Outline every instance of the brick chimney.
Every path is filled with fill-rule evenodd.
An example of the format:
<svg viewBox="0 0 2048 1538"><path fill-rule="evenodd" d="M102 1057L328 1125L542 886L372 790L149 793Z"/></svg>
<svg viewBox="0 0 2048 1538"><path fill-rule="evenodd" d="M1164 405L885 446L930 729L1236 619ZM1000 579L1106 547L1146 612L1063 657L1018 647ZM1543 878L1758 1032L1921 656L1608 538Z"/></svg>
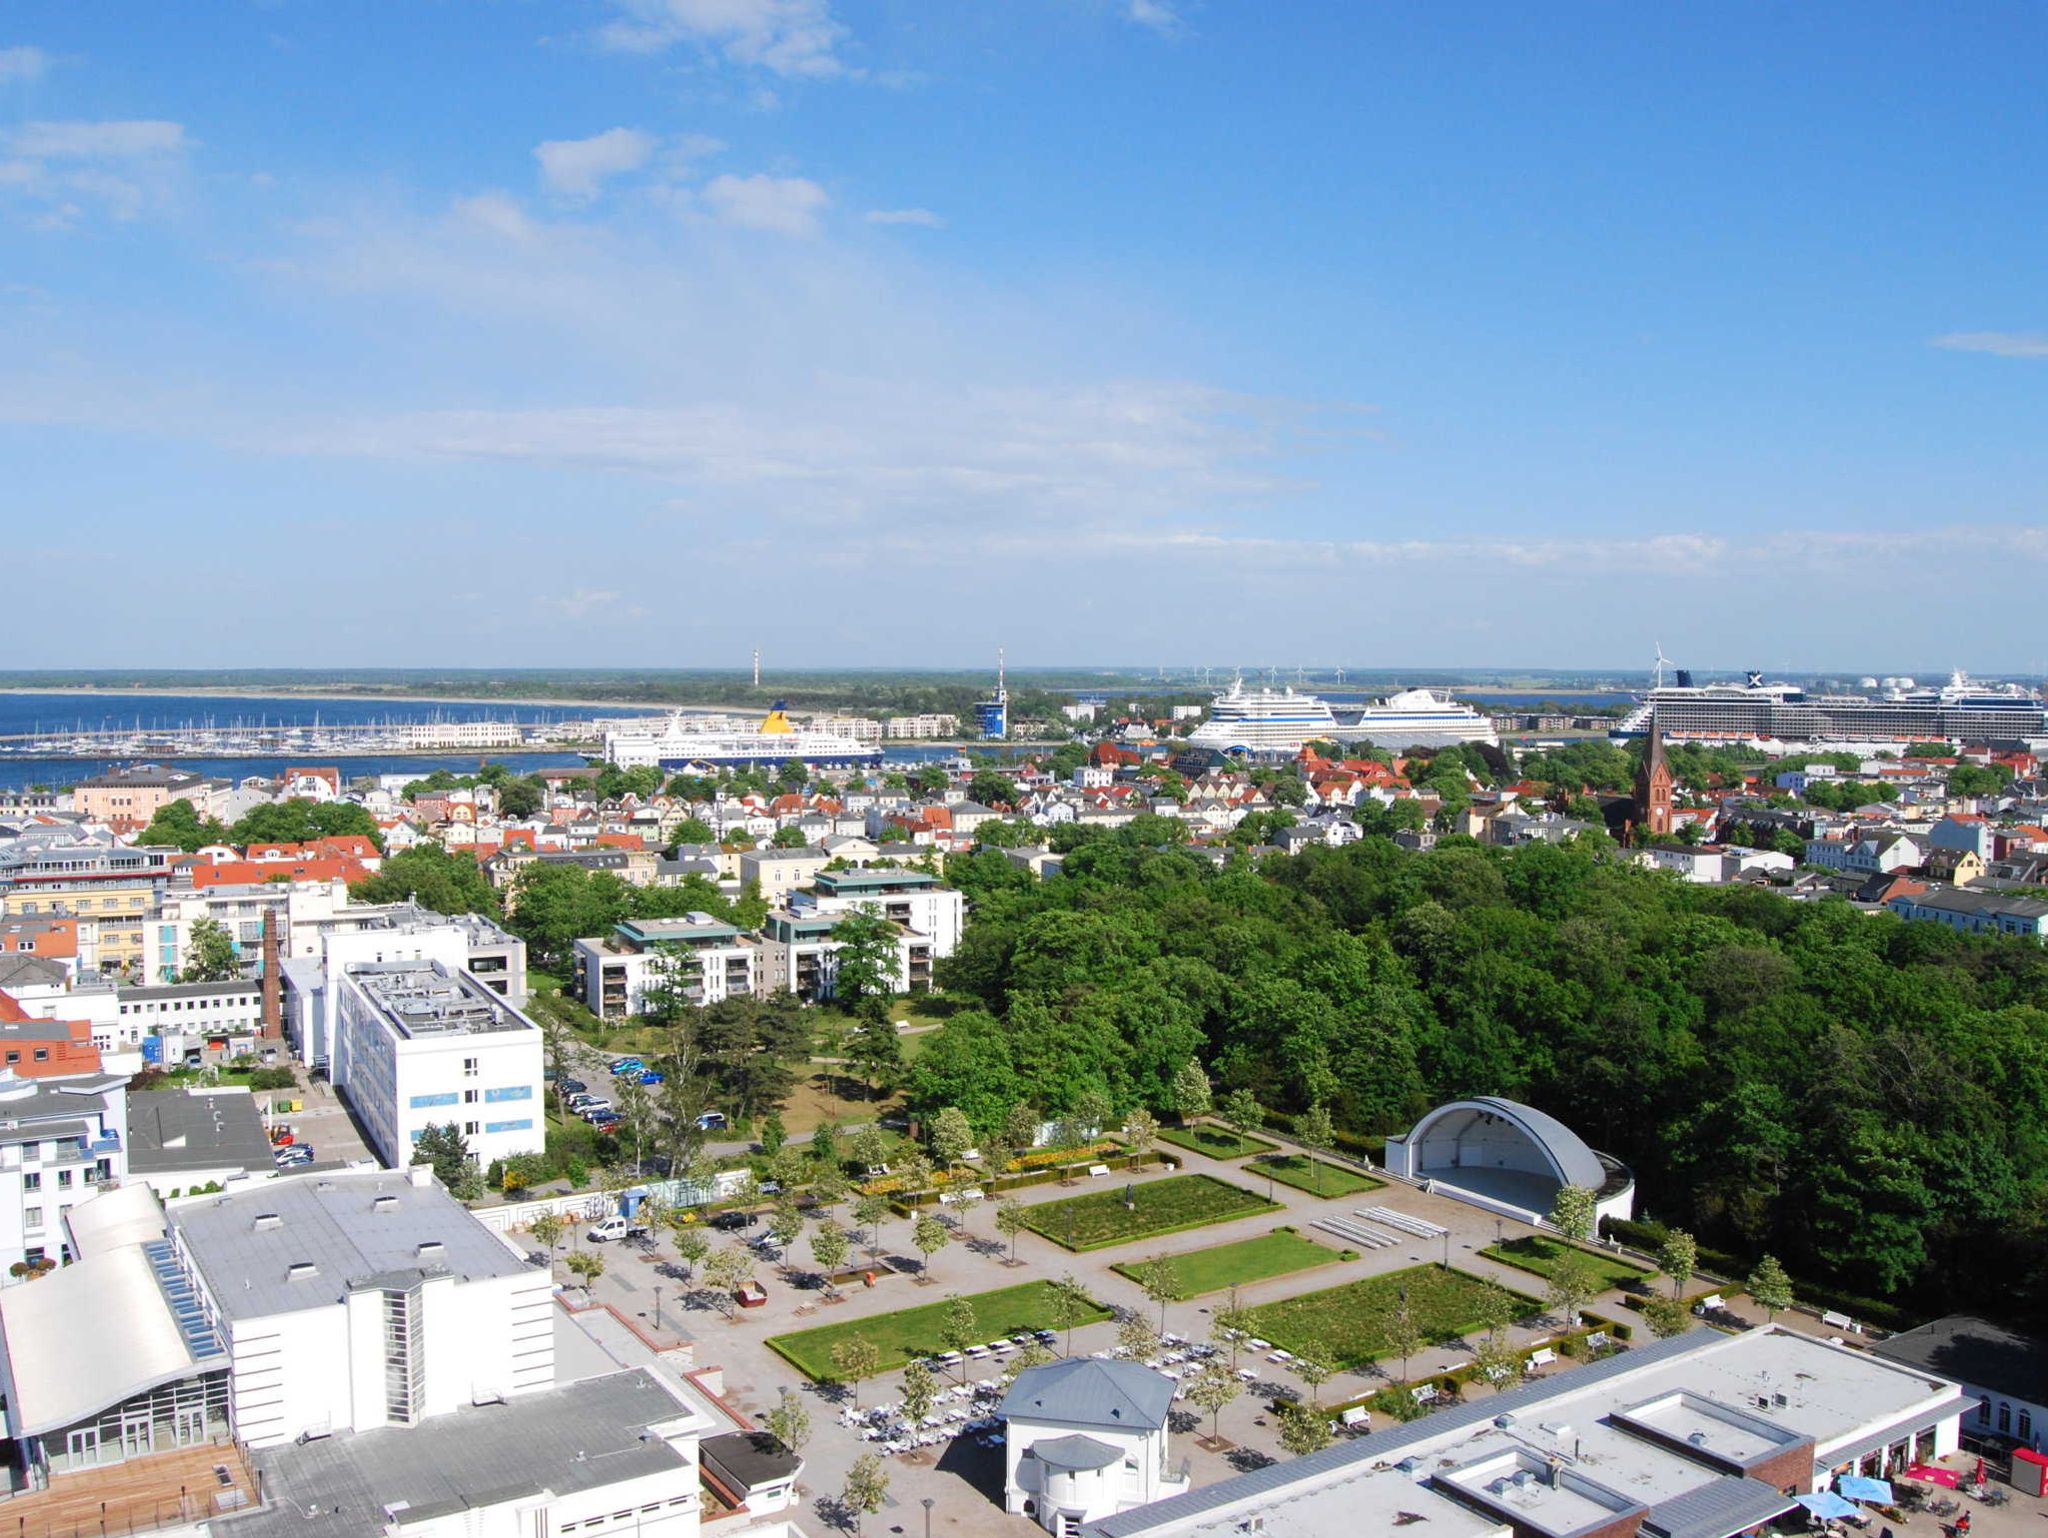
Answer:
<svg viewBox="0 0 2048 1538"><path fill-rule="evenodd" d="M272 907L265 910L262 933L261 974L262 997L261 1036L273 1040L281 1038L281 1015L282 987L276 909Z"/></svg>

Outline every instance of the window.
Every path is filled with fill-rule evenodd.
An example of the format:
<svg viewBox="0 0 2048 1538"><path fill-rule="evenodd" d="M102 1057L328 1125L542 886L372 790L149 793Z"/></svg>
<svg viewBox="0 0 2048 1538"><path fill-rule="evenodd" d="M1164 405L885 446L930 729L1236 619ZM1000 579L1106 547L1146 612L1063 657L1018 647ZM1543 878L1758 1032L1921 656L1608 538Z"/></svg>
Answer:
<svg viewBox="0 0 2048 1538"><path fill-rule="evenodd" d="M2010 1435L2012 1428L2012 1408L2009 1402L2001 1402L1998 1411L1998 1430L2001 1434Z"/></svg>
<svg viewBox="0 0 2048 1538"><path fill-rule="evenodd" d="M25 1191L33 1192L41 1190L41 1171L31 1171L24 1174L23 1181Z"/></svg>
<svg viewBox="0 0 2048 1538"><path fill-rule="evenodd" d="M49 1049L45 1048L35 1048L33 1054L34 1061L41 1062L49 1060Z"/></svg>
<svg viewBox="0 0 2048 1538"><path fill-rule="evenodd" d="M2022 1407L2018 1413L2017 1434L2021 1441L2032 1442L2033 1433L2031 1411L2028 1407Z"/></svg>
<svg viewBox="0 0 2048 1538"><path fill-rule="evenodd" d="M478 1135L481 1129L479 1123L474 1121L464 1123L464 1130L465 1136L473 1136Z"/></svg>
<svg viewBox="0 0 2048 1538"><path fill-rule="evenodd" d="M473 1057L463 1059L463 1069L465 1077L475 1077L479 1075L480 1069L480 1059Z"/></svg>
<svg viewBox="0 0 2048 1538"><path fill-rule="evenodd" d="M1980 1400L1978 1407L1977 1418L1979 1425L1988 1426L1991 1418L1991 1412L1988 1400Z"/></svg>
<svg viewBox="0 0 2048 1538"><path fill-rule="evenodd" d="M57 1172L57 1184L60 1189L70 1189L73 1184L73 1171L67 1167Z"/></svg>
<svg viewBox="0 0 2048 1538"><path fill-rule="evenodd" d="M41 1227L43 1223L43 1211L41 1207L26 1207L23 1216L24 1226L32 1229Z"/></svg>
<svg viewBox="0 0 2048 1538"><path fill-rule="evenodd" d="M477 1102L479 1098L479 1091L472 1089L468 1089L463 1092L463 1103L468 1104L473 1104Z"/></svg>

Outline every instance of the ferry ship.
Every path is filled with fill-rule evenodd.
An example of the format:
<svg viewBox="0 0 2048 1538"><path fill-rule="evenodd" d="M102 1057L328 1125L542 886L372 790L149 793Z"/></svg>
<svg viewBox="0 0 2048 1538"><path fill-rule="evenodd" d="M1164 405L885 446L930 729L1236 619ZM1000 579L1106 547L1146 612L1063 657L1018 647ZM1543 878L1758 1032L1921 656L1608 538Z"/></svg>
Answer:
<svg viewBox="0 0 2048 1538"><path fill-rule="evenodd" d="M1667 739L1790 747L1825 745L1888 747L1918 741L1948 742L2048 739L2048 710L2034 693L2014 684L1984 685L1957 670L1941 688L1898 687L1875 694L1808 694L1800 685L1766 681L1761 672L1750 671L1743 682L1696 684L1688 670L1678 670L1674 685L1655 684L1613 731L1616 740L1646 735L1653 721Z"/></svg>
<svg viewBox="0 0 2048 1538"><path fill-rule="evenodd" d="M1286 688L1245 688L1240 678L1214 699L1209 719L1187 736L1190 745L1224 752L1263 755L1292 755L1310 740L1335 738L1338 724L1328 705L1317 697Z"/></svg>
<svg viewBox="0 0 2048 1538"><path fill-rule="evenodd" d="M1473 742L1497 744L1498 738L1491 718L1451 698L1450 694L1425 688L1400 690L1379 702L1367 705L1356 719L1339 720L1338 727L1345 741L1366 740L1386 749L1437 748Z"/></svg>
<svg viewBox="0 0 2048 1538"><path fill-rule="evenodd" d="M623 723L606 727L604 735L604 758L625 769L652 765L671 770L699 767L714 769L775 767L794 758L814 769L866 768L882 763L881 746L834 733L796 729L787 717L785 701L777 700L754 732L714 732L678 711L659 723Z"/></svg>

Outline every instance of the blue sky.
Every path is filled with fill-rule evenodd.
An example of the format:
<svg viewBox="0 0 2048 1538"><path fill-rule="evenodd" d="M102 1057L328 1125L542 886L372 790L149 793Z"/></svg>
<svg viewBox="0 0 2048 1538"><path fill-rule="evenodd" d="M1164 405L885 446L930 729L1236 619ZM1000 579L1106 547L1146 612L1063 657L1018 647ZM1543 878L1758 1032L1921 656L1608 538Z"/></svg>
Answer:
<svg viewBox="0 0 2048 1538"><path fill-rule="evenodd" d="M1078 663L1629 666L1663 650L1701 668L2048 667L2039 593L2048 569L2047 13L2032 5L1422 6L1362 0L431 0L376 7L283 0L206 7L17 0L0 12L0 510L15 555L8 651L15 665L743 665L750 646L792 664Z"/></svg>

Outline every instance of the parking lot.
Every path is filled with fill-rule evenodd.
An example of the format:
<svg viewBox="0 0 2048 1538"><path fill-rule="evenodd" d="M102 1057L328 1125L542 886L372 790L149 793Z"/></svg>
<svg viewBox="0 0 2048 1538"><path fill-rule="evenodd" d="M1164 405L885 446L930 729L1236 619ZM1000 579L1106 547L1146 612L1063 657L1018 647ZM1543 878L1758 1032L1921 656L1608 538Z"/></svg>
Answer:
<svg viewBox="0 0 2048 1538"><path fill-rule="evenodd" d="M292 1090L262 1092L258 1102L266 1106L279 1100L298 1099L304 1108L279 1118L292 1127L295 1143L312 1145L319 1164L340 1163L376 1158L341 1098L324 1079L307 1082L305 1072L301 1070L302 1087Z"/></svg>

